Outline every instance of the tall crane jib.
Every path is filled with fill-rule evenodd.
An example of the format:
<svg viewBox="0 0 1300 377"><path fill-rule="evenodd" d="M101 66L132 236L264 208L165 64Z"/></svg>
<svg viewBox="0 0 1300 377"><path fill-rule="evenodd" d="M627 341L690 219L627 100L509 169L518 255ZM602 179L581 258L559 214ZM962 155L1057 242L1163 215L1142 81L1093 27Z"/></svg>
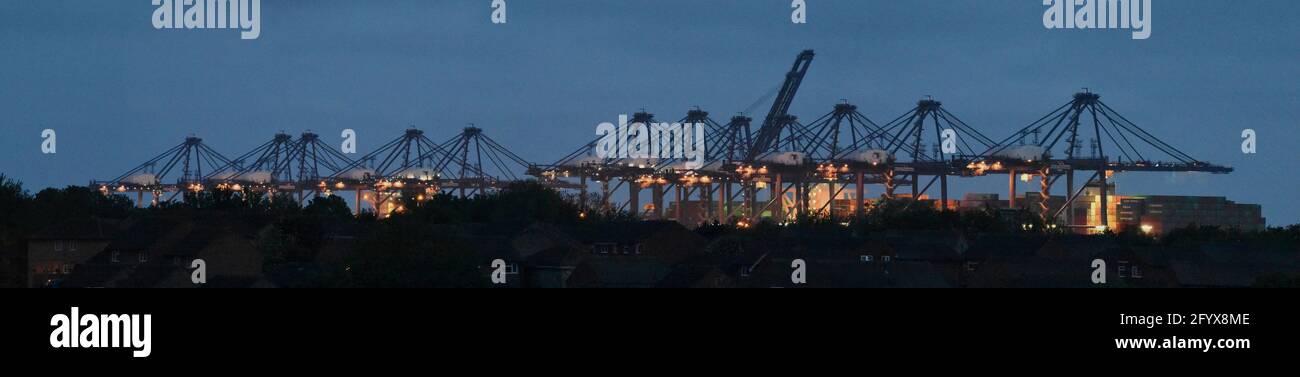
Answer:
<svg viewBox="0 0 1300 377"><path fill-rule="evenodd" d="M790 121L788 112L799 89L810 67L815 55L814 50L804 50L797 58L791 70L786 76L786 80L778 93L772 107L760 128L753 147L746 159L751 161L775 147L779 140L783 127Z"/></svg>

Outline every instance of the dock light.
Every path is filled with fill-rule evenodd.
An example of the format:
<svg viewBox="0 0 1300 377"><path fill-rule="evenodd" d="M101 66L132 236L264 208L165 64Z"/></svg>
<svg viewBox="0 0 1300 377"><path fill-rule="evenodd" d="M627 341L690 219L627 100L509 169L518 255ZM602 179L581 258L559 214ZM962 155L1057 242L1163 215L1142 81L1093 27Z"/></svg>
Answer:
<svg viewBox="0 0 1300 377"><path fill-rule="evenodd" d="M126 187L124 185L117 187L117 192L124 192L126 191Z"/></svg>
<svg viewBox="0 0 1300 377"><path fill-rule="evenodd" d="M1153 232L1154 228L1152 225L1146 224L1144 224L1140 226L1141 231L1145 234L1150 234Z"/></svg>
<svg viewBox="0 0 1300 377"><path fill-rule="evenodd" d="M341 190L345 188L345 184L342 182L337 182L335 186L336 189L340 189Z"/></svg>
<svg viewBox="0 0 1300 377"><path fill-rule="evenodd" d="M239 184L233 184L235 185L231 186L231 190L236 191L243 191L243 187Z"/></svg>

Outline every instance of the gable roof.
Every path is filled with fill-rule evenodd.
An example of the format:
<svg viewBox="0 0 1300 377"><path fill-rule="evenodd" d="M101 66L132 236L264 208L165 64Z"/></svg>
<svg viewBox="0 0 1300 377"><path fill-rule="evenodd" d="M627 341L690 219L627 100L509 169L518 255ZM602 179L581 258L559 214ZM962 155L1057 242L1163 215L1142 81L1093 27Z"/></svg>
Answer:
<svg viewBox="0 0 1300 377"><path fill-rule="evenodd" d="M81 218L68 220L52 225L29 237L28 240L110 240L118 230L119 221L96 218Z"/></svg>
<svg viewBox="0 0 1300 377"><path fill-rule="evenodd" d="M675 230L690 231L676 221L636 221L632 222L590 224L579 225L571 234L575 239L585 244L606 243L631 244L653 237L666 230Z"/></svg>

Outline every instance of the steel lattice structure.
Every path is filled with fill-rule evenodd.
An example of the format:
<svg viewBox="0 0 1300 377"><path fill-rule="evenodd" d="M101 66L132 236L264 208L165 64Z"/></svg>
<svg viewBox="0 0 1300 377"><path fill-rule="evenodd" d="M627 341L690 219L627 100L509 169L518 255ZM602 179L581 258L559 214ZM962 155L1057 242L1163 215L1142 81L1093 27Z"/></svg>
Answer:
<svg viewBox="0 0 1300 377"><path fill-rule="evenodd" d="M311 191L320 189L325 178L339 173L354 162L344 154L320 141L319 135L309 131L302 133L296 141L291 135L281 132L274 136L271 140L236 158L228 165L206 176L205 180L215 184L217 188L235 191L251 191L271 193L282 192L303 195L305 191Z"/></svg>
<svg viewBox="0 0 1300 377"><path fill-rule="evenodd" d="M102 193L137 193L137 205L143 205L144 193L150 193L154 204L161 201L164 193L172 193L171 199L181 192L188 191L200 192L207 189L204 171L217 170L232 163L229 159L205 144L201 138L190 136L183 142L154 157L113 179L105 181L92 181L91 187L97 187Z"/></svg>
<svg viewBox="0 0 1300 377"><path fill-rule="evenodd" d="M941 209L949 209L948 178L1008 174L1011 208L1016 208L1016 180L1040 179L1039 213L1050 222L1072 208L1086 186L1106 187L1111 175L1121 172L1204 172L1226 174L1234 170L1197 159L1143 129L1087 91L1002 140L991 139L928 96L911 109L881 126L846 100L834 106L833 110L805 124L789 112L815 56L811 50L801 52L775 93L772 106L757 129L752 129L753 119L741 112L723 125L697 106L673 123L703 127L705 148L702 166L690 165L685 155L595 156L599 137L549 165L532 164L471 125L443 142L435 142L413 127L362 158L352 159L323 143L310 131L296 139L284 133L231 161L193 137L112 180L92 182L106 193L152 193L156 202L163 192L218 190L282 192L325 194L346 191L356 192L358 214L364 201L372 204L382 215L402 209L394 198L425 200L435 195L477 196L530 177L552 188L578 190L582 208L629 212L639 217L698 223L712 221L745 224L767 217L783 222L806 216L842 216L842 207L859 216L869 204L866 185L883 184L882 199L924 203L928 189L939 183ZM645 131L659 124L654 115L644 110L634 113L627 123ZM1050 189L1065 176L1069 194L1058 209L1049 204ZM653 143L688 146L694 135L679 131ZM639 131L617 134L621 152L644 136ZM1075 171L1093 172L1082 188L1075 190ZM612 194L626 187L628 201L614 204ZM589 203L589 184L599 183L599 199ZM896 196L895 189L903 184L911 187L911 196ZM668 215L665 196L674 195L675 211ZM650 189L651 201L642 207L640 195ZM1102 218L1105 223L1107 194L1101 195ZM1090 153L1082 152L1086 140Z"/></svg>

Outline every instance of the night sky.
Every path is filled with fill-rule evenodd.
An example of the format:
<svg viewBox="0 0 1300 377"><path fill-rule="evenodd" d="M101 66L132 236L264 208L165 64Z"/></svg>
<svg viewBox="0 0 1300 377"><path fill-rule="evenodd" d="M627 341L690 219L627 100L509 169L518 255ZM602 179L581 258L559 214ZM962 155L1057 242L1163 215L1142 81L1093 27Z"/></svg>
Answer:
<svg viewBox="0 0 1300 377"><path fill-rule="evenodd" d="M791 24L789 0L690 1L644 0L508 0L508 24L490 23L490 0L440 1L263 1L260 40L241 40L234 30L155 30L149 20L155 8L148 0L108 1L5 0L0 7L0 171L23 181L29 190L111 179L194 133L228 157L241 155L282 130L295 134L310 128L335 145L343 128L356 129L362 155L414 124L440 142L472 122L531 162L552 162L593 138L595 125L644 108L665 120L676 120L697 104L723 122L774 89L800 50L815 49L818 55L790 112L810 121L845 98L881 125L913 107L918 99L930 94L969 124L998 141L1063 104L1085 86L1102 95L1103 101L1142 127L1197 158L1237 168L1232 175L1151 173L1117 175L1120 194L1212 195L1263 205L1270 225L1299 224L1300 114L1300 1L1155 1L1151 39L1134 41L1126 30L1046 30L1042 24L1044 7L1039 0L901 1L809 0L808 24ZM953 192L1005 192L1005 176L958 180ZM1247 127L1259 132L1259 154L1243 155L1240 134ZM41 154L41 129L58 131L58 154ZM761 119L770 102L764 102L751 116Z"/></svg>

